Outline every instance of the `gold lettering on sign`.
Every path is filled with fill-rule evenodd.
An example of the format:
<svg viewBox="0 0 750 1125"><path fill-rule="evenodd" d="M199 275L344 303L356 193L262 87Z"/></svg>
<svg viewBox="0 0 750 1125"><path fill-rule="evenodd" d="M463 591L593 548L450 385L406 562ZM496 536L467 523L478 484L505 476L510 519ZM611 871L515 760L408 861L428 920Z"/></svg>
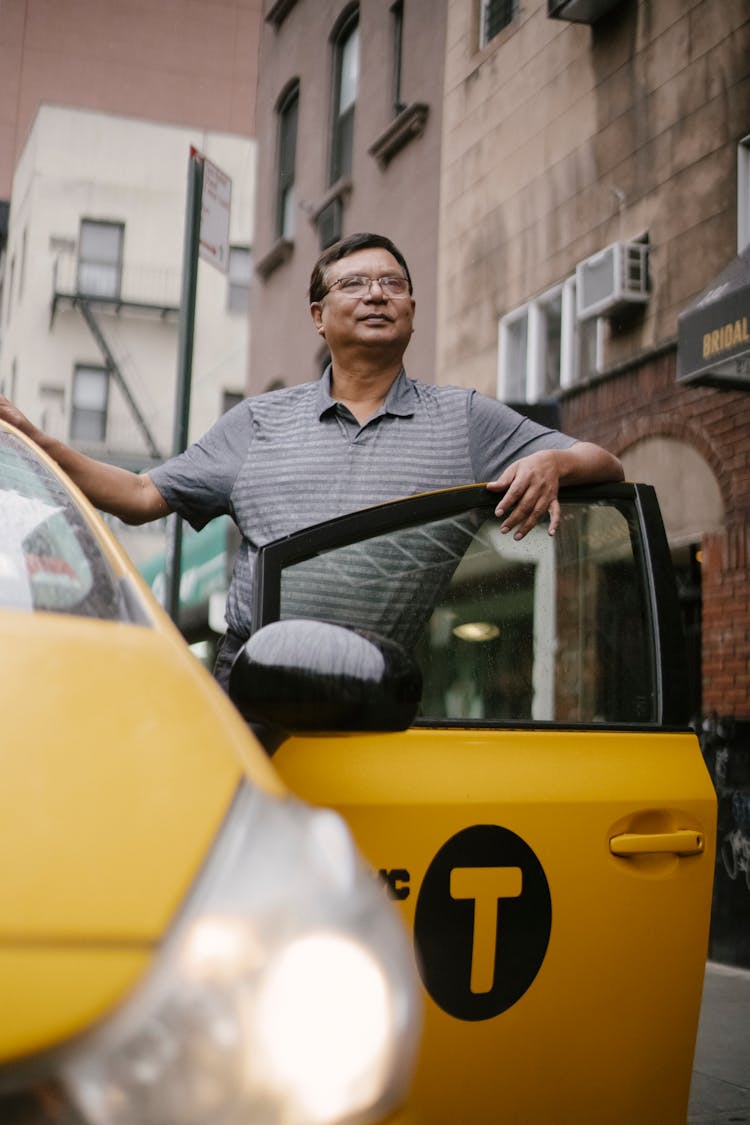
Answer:
<svg viewBox="0 0 750 1125"><path fill-rule="evenodd" d="M750 342L750 334L748 330L748 317L743 317L719 327L719 329L703 334L703 359L709 359L718 354L744 343Z"/></svg>

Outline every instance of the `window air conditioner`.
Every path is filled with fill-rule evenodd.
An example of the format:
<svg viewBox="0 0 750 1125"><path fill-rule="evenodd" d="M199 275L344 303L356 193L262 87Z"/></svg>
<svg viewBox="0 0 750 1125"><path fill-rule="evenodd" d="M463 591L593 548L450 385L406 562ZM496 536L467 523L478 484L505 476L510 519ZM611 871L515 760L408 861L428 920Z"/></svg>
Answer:
<svg viewBox="0 0 750 1125"><path fill-rule="evenodd" d="M579 319L588 319L597 316L610 316L634 304L643 304L649 300L648 279L648 244L644 242L617 242L598 253L579 263L576 268L577 315Z"/></svg>

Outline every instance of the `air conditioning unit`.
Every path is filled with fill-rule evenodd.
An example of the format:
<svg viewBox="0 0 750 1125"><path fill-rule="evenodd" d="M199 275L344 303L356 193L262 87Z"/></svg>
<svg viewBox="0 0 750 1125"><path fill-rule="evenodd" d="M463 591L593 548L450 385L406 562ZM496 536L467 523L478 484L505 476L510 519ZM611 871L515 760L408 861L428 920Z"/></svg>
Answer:
<svg viewBox="0 0 750 1125"><path fill-rule="evenodd" d="M581 320L601 316L611 316L629 306L646 303L649 298L648 269L648 244L644 242L617 242L598 253L579 263L576 268L577 316Z"/></svg>

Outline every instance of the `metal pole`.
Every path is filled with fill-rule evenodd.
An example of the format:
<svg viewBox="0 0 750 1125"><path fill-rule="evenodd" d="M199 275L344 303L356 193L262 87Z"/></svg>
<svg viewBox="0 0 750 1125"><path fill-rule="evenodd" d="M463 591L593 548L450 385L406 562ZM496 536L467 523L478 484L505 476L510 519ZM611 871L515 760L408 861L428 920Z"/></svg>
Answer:
<svg viewBox="0 0 750 1125"><path fill-rule="evenodd" d="M189 159L178 344L177 384L172 454L177 455L186 449L188 437L197 285L203 179L203 158L192 148ZM173 621L179 625L179 615L182 539L182 519L174 513L168 520L165 584L165 605Z"/></svg>

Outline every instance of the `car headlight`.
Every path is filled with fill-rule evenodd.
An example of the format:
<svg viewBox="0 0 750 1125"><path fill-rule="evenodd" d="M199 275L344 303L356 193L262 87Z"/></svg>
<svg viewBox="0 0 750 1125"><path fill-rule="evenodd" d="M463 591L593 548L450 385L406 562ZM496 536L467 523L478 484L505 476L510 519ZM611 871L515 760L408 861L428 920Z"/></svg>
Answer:
<svg viewBox="0 0 750 1125"><path fill-rule="evenodd" d="M405 1093L418 1037L419 1013L413 958L402 926L375 877L361 865L343 821L335 813L313 810L293 799L273 800L242 787L197 885L143 986L114 1016L83 1038L64 1060L61 1074L73 1102L91 1125L234 1125L256 1122L296 1125L369 1119L398 1103Z"/></svg>

